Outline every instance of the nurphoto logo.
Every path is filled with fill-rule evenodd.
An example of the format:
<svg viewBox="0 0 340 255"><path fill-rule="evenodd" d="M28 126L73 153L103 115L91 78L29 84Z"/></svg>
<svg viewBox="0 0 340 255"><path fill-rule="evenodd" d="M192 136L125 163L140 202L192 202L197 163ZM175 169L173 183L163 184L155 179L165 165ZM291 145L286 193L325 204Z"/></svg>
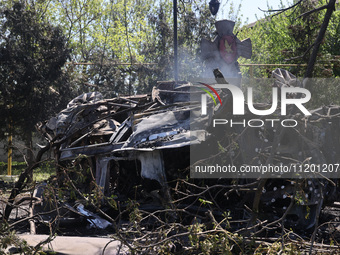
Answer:
<svg viewBox="0 0 340 255"><path fill-rule="evenodd" d="M294 105L306 116L310 116L311 114L303 105L311 99L311 95L310 91L304 88L296 87L281 87L281 96L280 100L281 106L281 116L287 116L287 105ZM210 89L216 96L222 106L222 101L219 94L217 93L216 89L228 89L230 92L233 99L233 107L232 111L233 115L238 116L245 115L245 97L243 92L238 86L227 84L217 84L213 86L206 84L200 83ZM297 121L293 119L274 119L252 119L247 121L245 120L236 122L231 119L230 120L224 119L213 119L213 128L217 125L223 125L228 124L232 127L234 125L241 125L245 127L248 123L248 127L259 127L263 126L265 122L270 122L273 128L275 122L280 122L283 127L294 127L297 125ZM263 116L268 116L272 114L277 110L278 104L278 87L272 87L272 103L270 109L259 110L254 107L253 96L253 87L247 87L247 103L249 111L254 115ZM203 88L199 88L207 93L201 95L201 115L207 115L207 94L213 99L215 105L217 105L216 101L211 92ZM304 97L289 98L293 94L303 94Z"/></svg>

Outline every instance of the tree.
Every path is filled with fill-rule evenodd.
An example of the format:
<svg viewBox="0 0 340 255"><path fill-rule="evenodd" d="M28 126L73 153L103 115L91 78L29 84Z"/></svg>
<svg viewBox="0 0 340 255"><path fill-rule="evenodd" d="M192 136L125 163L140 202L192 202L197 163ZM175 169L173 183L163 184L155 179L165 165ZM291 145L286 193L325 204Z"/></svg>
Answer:
<svg viewBox="0 0 340 255"><path fill-rule="evenodd" d="M67 75L62 68L70 55L70 51L66 46L66 40L60 29L51 25L40 19L35 11L27 9L23 3L19 2L15 2L12 7L1 10L0 15L1 20L0 29L1 33L0 46L0 114L2 118L0 125L1 132L0 137L4 139L3 135L10 132L21 137L28 147L32 148L32 133L37 122L48 118L62 107L64 107L67 101L72 97L71 90L68 86ZM32 154L27 155L31 158Z"/></svg>
<svg viewBox="0 0 340 255"><path fill-rule="evenodd" d="M279 10L271 10L276 13L273 15L268 15L263 19L258 21L254 27L250 28L243 28L239 35L241 37L251 37L253 45L253 52L252 63L272 63L306 64L310 61L314 47L314 63L316 54L318 54L318 61L329 61L334 55L338 55L334 49L339 39L339 33L336 32L339 26L339 15L331 12L334 7L334 1L327 2L323 0L317 1L295 1L295 4L287 8L283 7ZM314 76L321 77L329 77L337 74L335 70L319 66L314 72ZM316 40L319 34L327 11L330 19L330 26L325 26L324 33L327 29L325 36L322 40L316 43ZM290 71L301 77L305 76L305 67L291 67ZM316 49L315 45L322 46ZM262 72L259 76L266 75ZM308 77L311 75L309 70Z"/></svg>
<svg viewBox="0 0 340 255"><path fill-rule="evenodd" d="M77 87L81 92L99 90L107 96L112 96L123 94L149 92L157 80L173 79L172 63L173 59L173 28L172 1L164 0L155 3L144 0L95 0L67 1L53 0L49 1L27 0L31 6L43 13L55 24L60 25L68 39L68 45L73 49L72 60L76 62L89 62L95 65L75 66L73 71L78 73L78 83ZM209 11L207 3L185 2L179 1L178 26L180 73L180 79L197 78L198 67L200 61L198 56L199 44L201 38L212 34L214 30L214 19Z"/></svg>

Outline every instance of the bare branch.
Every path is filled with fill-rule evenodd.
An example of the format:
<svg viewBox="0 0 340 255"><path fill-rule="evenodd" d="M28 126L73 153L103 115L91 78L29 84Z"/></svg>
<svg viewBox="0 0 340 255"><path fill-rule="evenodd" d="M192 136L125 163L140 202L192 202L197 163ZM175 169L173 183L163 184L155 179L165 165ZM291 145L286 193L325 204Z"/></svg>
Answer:
<svg viewBox="0 0 340 255"><path fill-rule="evenodd" d="M298 2L291 6L286 8L273 10L263 10L259 8L258 9L263 12L278 12L273 15L271 16L273 17L278 15L289 10L294 8L303 2L305 0L299 0Z"/></svg>

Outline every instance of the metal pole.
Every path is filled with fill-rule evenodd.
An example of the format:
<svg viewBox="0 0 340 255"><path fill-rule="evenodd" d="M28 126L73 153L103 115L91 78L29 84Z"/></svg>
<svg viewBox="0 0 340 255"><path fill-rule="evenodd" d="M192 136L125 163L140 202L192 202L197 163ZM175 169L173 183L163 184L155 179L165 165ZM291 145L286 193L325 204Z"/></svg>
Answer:
<svg viewBox="0 0 340 255"><path fill-rule="evenodd" d="M176 83L178 80L178 44L177 37L178 39L177 32L177 0L173 0L173 10L174 28L174 78Z"/></svg>

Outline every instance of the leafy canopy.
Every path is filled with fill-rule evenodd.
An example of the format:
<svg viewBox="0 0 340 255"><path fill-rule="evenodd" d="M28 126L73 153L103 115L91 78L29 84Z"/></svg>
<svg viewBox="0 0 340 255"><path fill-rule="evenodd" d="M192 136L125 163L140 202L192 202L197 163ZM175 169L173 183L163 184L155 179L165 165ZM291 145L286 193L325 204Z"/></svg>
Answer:
<svg viewBox="0 0 340 255"><path fill-rule="evenodd" d="M4 136L4 131L7 130L10 123L12 132L30 136L30 133L34 130L34 126L38 121L46 119L53 113L70 98L70 89L67 84L67 77L62 68L70 55L70 51L66 46L66 39L60 28L51 25L40 18L34 10L27 9L23 3L17 2L11 7L3 9L0 13L1 24L0 25L0 32L1 36L0 43L0 114L2 118L0 125L1 131L0 136Z"/></svg>

